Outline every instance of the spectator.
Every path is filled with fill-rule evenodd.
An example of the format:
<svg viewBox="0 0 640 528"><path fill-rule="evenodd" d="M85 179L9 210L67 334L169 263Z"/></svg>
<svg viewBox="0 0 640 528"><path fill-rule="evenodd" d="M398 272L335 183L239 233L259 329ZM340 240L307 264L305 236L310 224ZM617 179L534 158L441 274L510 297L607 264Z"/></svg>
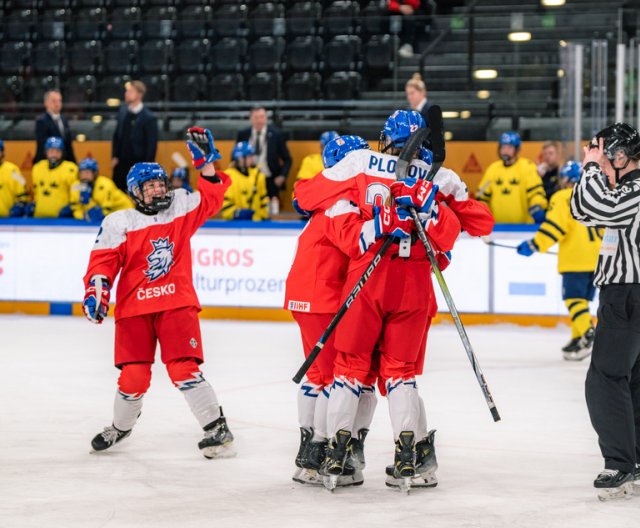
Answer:
<svg viewBox="0 0 640 528"><path fill-rule="evenodd" d="M130 168L137 162L154 162L156 153L158 138L158 126L156 117L143 103L146 87L142 81L134 80L125 84L124 104L120 108L112 143L112 157L113 179L118 188L126 193L127 189L126 179Z"/></svg>
<svg viewBox="0 0 640 528"><path fill-rule="evenodd" d="M515 132L506 132L501 135L499 142L499 160L490 165L481 181L476 195L477 199L488 204L497 223L541 223L545 218L545 211L548 203L544 191L541 179L538 175L535 164L529 160L518 156L521 144L521 137Z"/></svg>
<svg viewBox="0 0 640 528"><path fill-rule="evenodd" d="M40 161L34 165L32 172L34 203L28 205L25 211L25 215L43 218L72 217L73 212L70 206L70 194L72 186L78 183L78 169L76 164L63 159L65 146L62 137L50 137L45 142L45 152L47 159Z"/></svg>
<svg viewBox="0 0 640 528"><path fill-rule="evenodd" d="M18 217L23 216L25 207L28 197L26 182L17 165L5 160L5 153L4 142L0 139L0 217Z"/></svg>
<svg viewBox="0 0 640 528"><path fill-rule="evenodd" d="M424 119L425 123L429 124L428 116L427 115L430 104L427 98L427 91L426 86L420 74L418 73L414 73L410 80L405 84L405 92L408 103L411 109L420 113Z"/></svg>
<svg viewBox="0 0 640 528"><path fill-rule="evenodd" d="M559 144L555 141L544 141L542 151L542 157L543 161L537 166L538 173L542 180L545 193L548 200L550 200L551 196L561 188L559 177Z"/></svg>
<svg viewBox="0 0 640 528"><path fill-rule="evenodd" d="M45 112L36 118L35 127L35 133L37 145L34 164L42 160L46 159L45 142L49 137L62 137L64 144L65 160L75 163L76 161L73 150L72 139L72 134L67 119L61 114L62 108L62 96L59 90L54 89L46 92L44 96L44 100Z"/></svg>
<svg viewBox="0 0 640 528"><path fill-rule="evenodd" d="M268 219L269 215L268 207L269 203L268 199L266 178L256 165L256 158L254 149L249 142L244 141L236 144L232 152L232 163L224 172L230 177L232 183L225 193L221 214L223 219L246 220L260 221Z"/></svg>
<svg viewBox="0 0 640 528"><path fill-rule="evenodd" d="M70 202L74 218L91 222L101 222L106 215L118 210L132 208L133 205L128 195L118 189L112 179L99 174L99 167L97 161L91 158L85 158L78 164L79 180L71 189Z"/></svg>
<svg viewBox="0 0 640 528"><path fill-rule="evenodd" d="M313 177L324 169L322 157L322 152L328 142L340 136L336 131L330 130L331 131L326 131L321 134L319 139L320 147L320 152L318 153L310 154L304 157L297 175L296 181L305 179L309 179Z"/></svg>
<svg viewBox="0 0 640 528"><path fill-rule="evenodd" d="M416 32L416 22L413 17L415 16L421 5L421 0L388 0L387 7L390 15L402 15L402 30L400 34L402 39L402 43L397 53L404 58L409 58L413 56L414 50L413 46Z"/></svg>
<svg viewBox="0 0 640 528"><path fill-rule="evenodd" d="M174 169L171 175L171 184L174 189L182 188L186 190L187 192L192 193L193 189L190 184L189 177L189 173L186 167L179 167Z"/></svg>
<svg viewBox="0 0 640 528"><path fill-rule="evenodd" d="M280 199L279 194L285 187L286 181L292 162L283 133L277 128L269 124L266 109L262 107L256 107L251 110L250 117L250 127L240 131L237 135L237 142L249 141L254 150L259 170L265 175L268 195L270 200L272 214L277 214L279 210Z"/></svg>

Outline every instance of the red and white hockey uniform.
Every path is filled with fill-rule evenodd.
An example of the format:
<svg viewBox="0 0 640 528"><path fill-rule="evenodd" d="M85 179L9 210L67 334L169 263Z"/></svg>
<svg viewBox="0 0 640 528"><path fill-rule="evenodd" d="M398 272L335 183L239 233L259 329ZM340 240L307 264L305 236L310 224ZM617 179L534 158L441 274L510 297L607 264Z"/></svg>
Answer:
<svg viewBox="0 0 640 528"><path fill-rule="evenodd" d="M115 320L189 306L200 308L193 284L190 238L203 223L221 208L225 191L231 185L228 176L221 172L216 172L221 182L213 183L200 176L198 186L199 192L189 193L181 189L175 189L171 207L154 215L146 215L134 209L116 211L104 219L91 254L87 272L84 278L85 288L94 275L104 275L112 286L119 272L120 278L117 289Z"/></svg>

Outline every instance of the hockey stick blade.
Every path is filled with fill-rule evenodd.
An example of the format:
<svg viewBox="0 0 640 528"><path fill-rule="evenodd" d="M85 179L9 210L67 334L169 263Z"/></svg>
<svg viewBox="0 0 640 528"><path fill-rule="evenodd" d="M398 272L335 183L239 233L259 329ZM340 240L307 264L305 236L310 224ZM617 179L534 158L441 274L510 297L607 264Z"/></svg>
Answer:
<svg viewBox="0 0 640 528"><path fill-rule="evenodd" d="M297 384L301 382L303 377L322 350L325 344L355 299L362 290L365 284L371 276L376 268L382 260L382 258L393 242L393 237L386 237L383 243L371 262L342 305L306 359L292 379ZM417 129L409 138L400 152L396 167L396 176L400 179L406 178L409 164L422 144L428 133L427 129Z"/></svg>
<svg viewBox="0 0 640 528"><path fill-rule="evenodd" d="M490 246L508 249L515 250L517 249L517 246L511 246L506 244L498 243L486 238L487 237L480 237L486 244ZM539 253L547 255L551 255L553 256L558 255L558 252L550 251L543 252L545 253L539 252Z"/></svg>

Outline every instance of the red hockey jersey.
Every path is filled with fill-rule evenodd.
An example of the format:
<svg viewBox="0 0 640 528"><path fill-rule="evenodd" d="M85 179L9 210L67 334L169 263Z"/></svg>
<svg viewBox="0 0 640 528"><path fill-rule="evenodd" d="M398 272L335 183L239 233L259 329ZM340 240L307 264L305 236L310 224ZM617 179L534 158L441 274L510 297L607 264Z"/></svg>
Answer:
<svg viewBox="0 0 640 528"><path fill-rule="evenodd" d="M182 189L175 189L171 207L154 215L146 215L134 209L121 210L108 215L103 222L93 248L84 282L86 288L93 275L104 275L112 286L119 273L120 277L117 289L116 319L152 313L187 306L200 306L193 284L190 239L199 227L221 208L225 191L231 183L227 174L217 172L221 182L213 183L200 176L198 186L199 192L189 193Z"/></svg>

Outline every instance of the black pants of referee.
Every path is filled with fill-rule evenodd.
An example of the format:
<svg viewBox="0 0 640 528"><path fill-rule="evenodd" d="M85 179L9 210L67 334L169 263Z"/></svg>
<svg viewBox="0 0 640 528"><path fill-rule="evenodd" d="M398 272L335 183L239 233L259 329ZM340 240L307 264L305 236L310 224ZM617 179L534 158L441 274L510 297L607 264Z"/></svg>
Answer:
<svg viewBox="0 0 640 528"><path fill-rule="evenodd" d="M587 404L592 424L599 438L600 449L605 460L605 468L629 472L634 470L636 462L640 462L640 284L604 286L601 290L597 324L591 360L585 384Z"/></svg>

